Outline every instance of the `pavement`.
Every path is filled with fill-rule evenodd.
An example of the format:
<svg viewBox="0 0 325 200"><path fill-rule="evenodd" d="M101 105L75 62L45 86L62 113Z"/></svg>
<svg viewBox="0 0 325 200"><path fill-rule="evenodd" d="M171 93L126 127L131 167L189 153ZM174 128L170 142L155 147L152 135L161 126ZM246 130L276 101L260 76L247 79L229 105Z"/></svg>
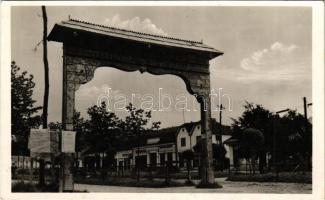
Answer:
<svg viewBox="0 0 325 200"><path fill-rule="evenodd" d="M290 194L312 194L312 184L298 183L288 183L266 182L263 183L259 182L240 182L226 181L225 178L216 178L216 182L217 182L223 186L223 188L213 189L200 189L193 186L178 187L156 188L129 187L117 186L90 185L84 184L75 184L75 190L82 191L86 190L89 192L119 193L259 193Z"/></svg>

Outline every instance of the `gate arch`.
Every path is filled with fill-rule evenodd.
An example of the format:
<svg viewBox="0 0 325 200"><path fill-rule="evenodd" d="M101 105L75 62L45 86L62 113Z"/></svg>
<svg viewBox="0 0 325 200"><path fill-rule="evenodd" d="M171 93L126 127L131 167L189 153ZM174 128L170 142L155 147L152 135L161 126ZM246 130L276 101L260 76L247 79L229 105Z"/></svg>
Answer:
<svg viewBox="0 0 325 200"><path fill-rule="evenodd" d="M135 71L146 72L157 75L172 74L180 77L185 82L188 92L196 97L200 104L202 140L204 148L202 148L202 162L201 185L210 185L214 183L214 176L212 162L212 135L210 127L211 116L210 99L210 83L209 60L224 54L217 50L200 42L160 36L114 28L77 20L71 19L56 24L48 36L48 40L63 43L63 90L62 113L62 122L64 130L73 130L73 118L75 103L75 91L78 90L79 86L88 82L93 78L96 69L103 66L108 66L125 71ZM72 172L73 162L73 154L64 154L60 191L73 191L73 176Z"/></svg>

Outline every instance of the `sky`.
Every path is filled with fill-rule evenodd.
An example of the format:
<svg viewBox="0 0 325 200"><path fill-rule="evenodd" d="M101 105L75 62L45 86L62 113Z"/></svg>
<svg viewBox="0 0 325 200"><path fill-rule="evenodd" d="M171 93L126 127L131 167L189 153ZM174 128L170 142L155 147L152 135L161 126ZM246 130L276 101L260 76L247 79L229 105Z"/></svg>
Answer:
<svg viewBox="0 0 325 200"><path fill-rule="evenodd" d="M311 31L312 25L311 8L305 7L139 7L59 7L47 6L48 24L48 33L53 28L54 24L72 18L109 26L154 34L204 42L206 44L225 53L225 54L210 61L211 88L230 98L230 104L227 98L222 98L221 102L226 108L223 112L223 124L231 125L233 118L237 119L242 114L245 101L263 105L267 109L273 112L288 108L303 112L303 97L307 97L308 102L312 102L312 60ZM76 109L87 119L87 108L98 103L99 98L107 96L108 90L110 96L127 95L129 102L131 93L136 94L134 102L136 106L141 106L141 98L148 94L152 95L154 99L154 105L151 122L162 121L162 127L176 126L188 121L196 121L200 119L200 113L194 109L198 105L194 97L187 92L184 81L179 77L172 75L162 75L158 76L147 73L133 72L124 72L107 66L96 69L94 78L86 84L82 85L76 93ZM12 59L23 69L34 75L35 87L33 98L37 101L36 105L42 105L44 89L43 52L41 40L43 31L41 7L24 6L26 7L13 7L11 13L11 47ZM62 97L62 43L48 42L48 54L50 75L49 121L61 121ZM160 94L169 95L172 100L172 105L176 104L178 96L185 95L191 111L183 111L173 108L163 111L156 110L160 87ZM211 116L219 120L219 111L213 111ZM118 116L124 118L125 111L115 111ZM114 99L107 103L113 105Z"/></svg>

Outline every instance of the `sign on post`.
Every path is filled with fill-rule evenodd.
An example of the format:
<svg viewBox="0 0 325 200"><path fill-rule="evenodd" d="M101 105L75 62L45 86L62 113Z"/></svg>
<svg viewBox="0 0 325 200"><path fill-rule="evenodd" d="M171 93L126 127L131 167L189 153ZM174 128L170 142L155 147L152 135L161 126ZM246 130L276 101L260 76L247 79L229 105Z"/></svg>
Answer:
<svg viewBox="0 0 325 200"><path fill-rule="evenodd" d="M65 153L74 153L75 151L75 140L76 132L74 131L62 131L62 146L61 151Z"/></svg>
<svg viewBox="0 0 325 200"><path fill-rule="evenodd" d="M31 129L28 144L28 148L30 149L31 153L57 153L59 150L59 133L60 132L51 130L45 129Z"/></svg>

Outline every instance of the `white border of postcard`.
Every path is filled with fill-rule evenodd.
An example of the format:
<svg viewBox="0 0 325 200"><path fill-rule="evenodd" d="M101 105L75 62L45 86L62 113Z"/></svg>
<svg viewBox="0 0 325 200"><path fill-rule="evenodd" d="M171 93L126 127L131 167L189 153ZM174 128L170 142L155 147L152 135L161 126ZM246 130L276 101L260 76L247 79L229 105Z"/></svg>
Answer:
<svg viewBox="0 0 325 200"><path fill-rule="evenodd" d="M156 2L150 1L133 1L129 2L125 1L106 2L102 1L71 1L67 2L51 1L46 2L38 1L23 2L17 1L11 2L1 2L1 48L0 89L1 93L0 108L1 116L0 153L1 157L0 164L0 175L1 181L0 185L1 199L43 199L62 199L140 199L142 200L149 199L245 199L257 200L264 199L293 199L297 200L302 199L325 199L324 192L324 184L325 180L324 175L324 159L325 155L324 148L324 3L321 1L294 1L296 2L288 1L262 1L258 2L242 1L226 1L222 2L200 1L181 1L177 2L165 1ZM313 77L312 81L313 115L313 179L312 194L245 194L223 193L197 193L193 194L177 193L83 193L11 193L11 183L10 132L10 68L9 68L11 60L10 51L11 47L10 30L10 6L38 6L45 5L49 6L53 5L70 6L122 6L306 6L312 8L312 40L313 51L312 64L312 71Z"/></svg>

